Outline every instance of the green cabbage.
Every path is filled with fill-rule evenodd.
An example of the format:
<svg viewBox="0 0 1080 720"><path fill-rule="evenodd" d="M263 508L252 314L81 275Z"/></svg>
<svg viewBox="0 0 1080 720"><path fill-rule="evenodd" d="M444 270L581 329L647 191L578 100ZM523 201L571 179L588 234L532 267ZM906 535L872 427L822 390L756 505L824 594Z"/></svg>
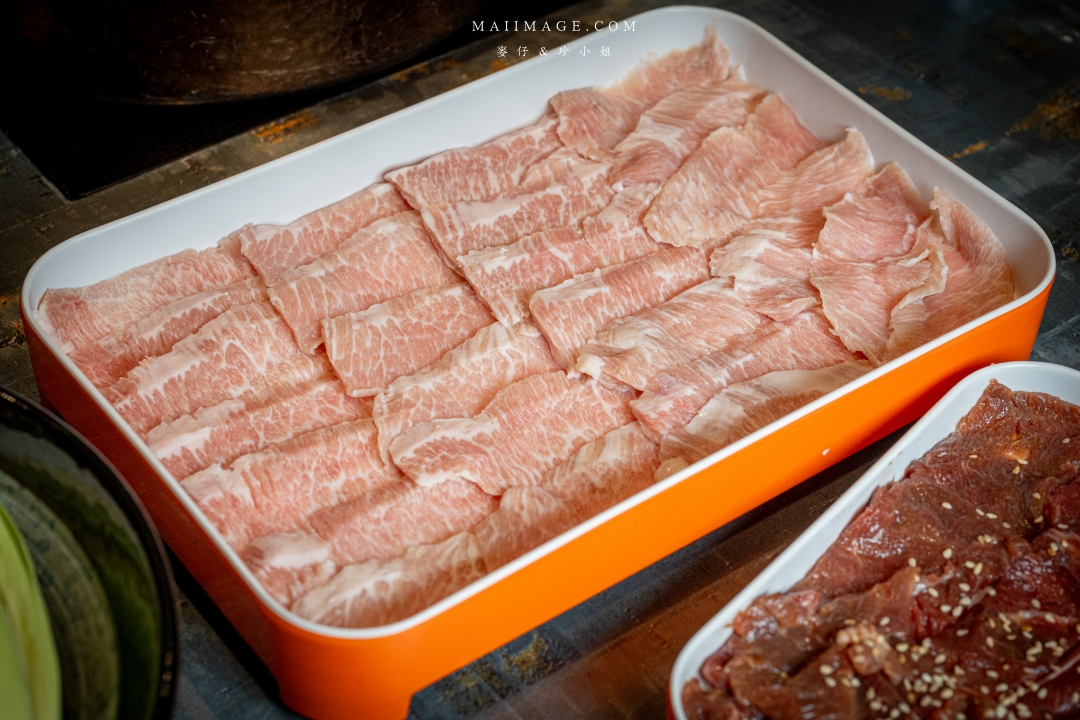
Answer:
<svg viewBox="0 0 1080 720"><path fill-rule="evenodd" d="M61 686L59 662L46 605L39 586L28 550L18 529L4 507L0 504L0 696L3 700L5 717L20 720L59 720L61 713Z"/></svg>

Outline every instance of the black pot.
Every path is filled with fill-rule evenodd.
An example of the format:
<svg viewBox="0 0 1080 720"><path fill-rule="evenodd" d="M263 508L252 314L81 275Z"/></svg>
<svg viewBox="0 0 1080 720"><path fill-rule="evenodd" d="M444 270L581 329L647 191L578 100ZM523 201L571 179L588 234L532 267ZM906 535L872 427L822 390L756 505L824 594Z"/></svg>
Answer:
<svg viewBox="0 0 1080 720"><path fill-rule="evenodd" d="M13 0L9 8L10 48L31 67L43 71L61 92L78 91L109 100L157 104L192 103L259 97L325 86L384 69L418 54L450 35L484 6L479 0L234 0Z"/></svg>
<svg viewBox="0 0 1080 720"><path fill-rule="evenodd" d="M138 499L110 463L59 418L17 394L0 389L0 498L27 542L49 613L60 661L65 718L144 720L162 720L172 717L178 676L178 636L175 586L161 540Z"/></svg>

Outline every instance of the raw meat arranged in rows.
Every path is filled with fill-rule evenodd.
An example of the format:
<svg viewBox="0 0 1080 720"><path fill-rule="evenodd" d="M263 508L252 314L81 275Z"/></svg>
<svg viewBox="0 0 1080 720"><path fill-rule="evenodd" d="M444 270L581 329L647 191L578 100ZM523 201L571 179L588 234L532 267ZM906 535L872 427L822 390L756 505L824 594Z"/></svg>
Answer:
<svg viewBox="0 0 1080 720"><path fill-rule="evenodd" d="M284 226L248 224L205 251L184 250L87 287L46 291L37 312L43 326L155 454L276 602L313 621L342 626L374 626L406 618L661 479L1015 297L1013 274L999 241L970 211L938 191L928 204L896 163L878 169L858 129L829 144L806 129L781 97L733 75L726 48L710 29L700 44L643 62L617 85L560 92L537 122L472 148L448 149Z"/></svg>

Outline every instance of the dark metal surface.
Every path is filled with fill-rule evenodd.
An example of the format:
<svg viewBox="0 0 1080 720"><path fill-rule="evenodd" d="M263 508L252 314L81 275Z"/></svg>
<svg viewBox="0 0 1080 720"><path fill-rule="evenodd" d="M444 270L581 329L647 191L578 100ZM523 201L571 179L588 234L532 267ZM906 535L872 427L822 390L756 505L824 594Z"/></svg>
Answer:
<svg viewBox="0 0 1080 720"><path fill-rule="evenodd" d="M481 9L484 0L321 0L236 0L229 2L207 0L14 0L9 9L16 53L48 69L66 91L76 90L114 100L147 103L196 103L272 95L328 85L386 68L415 55L451 34Z"/></svg>
<svg viewBox="0 0 1080 720"><path fill-rule="evenodd" d="M754 20L934 148L1030 214L1052 237L1060 267L1032 358L1080 368L1080 84L1080 10L1074 5L1051 2L870 2L859 5L832 0L735 0L714 3ZM417 720L472 718L627 718L662 717L666 679L674 657L690 635L838 496L888 446L888 439L808 482L753 515L714 533L415 695L410 715ZM0 382L33 394L33 380L17 320L17 290L28 267L48 248L73 235L265 162L498 70L516 60L515 48L555 47L575 37L572 33L534 33L485 36L479 43L327 101L76 202L65 202L4 137L0 141ZM293 716L277 702L265 671L200 594L180 577L180 586L190 597L182 607L182 669L177 714L181 718L276 718ZM663 4L638 0L584 3L558 15L583 21L620 19ZM511 48L507 57L498 57L498 46Z"/></svg>

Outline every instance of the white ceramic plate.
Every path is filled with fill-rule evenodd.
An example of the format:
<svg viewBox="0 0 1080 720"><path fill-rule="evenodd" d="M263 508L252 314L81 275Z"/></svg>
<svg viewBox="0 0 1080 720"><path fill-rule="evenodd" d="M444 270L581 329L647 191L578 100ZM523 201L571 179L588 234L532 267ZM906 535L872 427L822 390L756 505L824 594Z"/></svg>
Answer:
<svg viewBox="0 0 1080 720"><path fill-rule="evenodd" d="M735 14L707 8L669 7L628 18L634 29L591 33L571 43L566 57L550 52L249 171L69 239L46 253L30 270L23 285L22 306L28 324L161 478L262 601L290 623L323 635L361 639L392 634L425 621L612 518L840 396L878 378L912 359L1028 302L1045 290L1055 274L1054 252L1044 232L1027 215L911 135L758 26ZM979 215L1001 239L1017 277L1018 299L892 362L672 476L552 540L413 617L385 627L365 629L328 628L297 617L280 606L262 587L162 464L40 326L35 311L46 288L86 285L183 249L208 247L247 222L284 224L380 180L384 172L453 147L476 144L538 119L550 97L561 91L590 84L607 85L621 79L641 58L696 44L712 22L748 80L781 94L811 131L825 139L839 140L849 126L863 132L878 164L898 160L928 200L935 185ZM602 46L611 47L610 57L599 54Z"/></svg>
<svg viewBox="0 0 1080 720"><path fill-rule="evenodd" d="M1080 404L1080 372L1057 365L1031 362L1014 362L991 366L972 373L953 388L812 525L725 607L697 632L680 653L672 671L669 687L669 699L677 720L688 720L682 704L682 689L691 679L700 678L699 671L705 660L718 650L731 635L731 624L736 615L760 595L785 592L806 574L851 521L867 504L875 489L901 478L910 463L920 458L955 429L957 424L975 404L993 378L1015 391L1031 391L1051 394L1073 404Z"/></svg>

